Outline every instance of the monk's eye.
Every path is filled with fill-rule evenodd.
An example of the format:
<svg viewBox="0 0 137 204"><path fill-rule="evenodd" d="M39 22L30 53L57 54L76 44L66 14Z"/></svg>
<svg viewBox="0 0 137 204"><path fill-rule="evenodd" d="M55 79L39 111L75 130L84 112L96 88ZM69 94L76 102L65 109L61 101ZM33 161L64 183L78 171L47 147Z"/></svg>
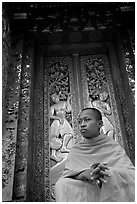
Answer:
<svg viewBox="0 0 137 204"><path fill-rule="evenodd" d="M86 117L85 122L88 122L92 119L87 118Z"/></svg>
<svg viewBox="0 0 137 204"><path fill-rule="evenodd" d="M80 119L78 119L78 123L81 124L82 122L82 120Z"/></svg>

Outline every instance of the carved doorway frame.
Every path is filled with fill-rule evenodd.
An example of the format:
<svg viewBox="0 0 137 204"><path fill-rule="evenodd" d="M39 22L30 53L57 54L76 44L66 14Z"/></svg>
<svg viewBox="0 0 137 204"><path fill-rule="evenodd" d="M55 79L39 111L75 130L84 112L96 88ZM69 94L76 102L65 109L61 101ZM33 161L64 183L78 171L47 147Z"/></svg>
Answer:
<svg viewBox="0 0 137 204"><path fill-rule="evenodd" d="M120 124L121 128L122 138L122 143L127 153L133 162L134 160L134 148L133 143L134 143L132 130L128 115L129 110L125 101L125 94L123 90L123 84L121 79L119 62L114 47L113 43L109 42L104 43L95 43L81 44L61 45L57 45L43 46L39 47L37 54L36 66L35 75L35 82L36 82L34 90L34 104L33 135L34 137L33 142L32 169L32 174L33 186L31 194L34 201L44 201L51 202L50 185L50 160L49 137L48 133L49 129L49 121L48 112L49 108L48 85L48 78L45 78L49 75L45 75L45 57L52 57L71 56L73 60L73 66L75 66L75 70L72 71L72 77L76 76L78 72L75 86L78 85L81 76L78 70L79 66L78 54L82 56L87 55L103 55L107 56L108 61L108 65L110 70L115 96ZM83 107L81 101L75 111L74 115L78 114L79 110ZM80 93L80 87L78 86L77 93L82 97ZM124 126L128 123L128 127Z"/></svg>

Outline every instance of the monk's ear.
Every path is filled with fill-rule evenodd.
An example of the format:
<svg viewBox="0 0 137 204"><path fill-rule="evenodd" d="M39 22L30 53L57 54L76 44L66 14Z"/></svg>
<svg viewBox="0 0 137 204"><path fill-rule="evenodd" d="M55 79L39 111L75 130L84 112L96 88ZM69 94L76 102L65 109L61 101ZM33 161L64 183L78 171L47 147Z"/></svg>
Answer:
<svg viewBox="0 0 137 204"><path fill-rule="evenodd" d="M99 120L99 123L100 129L103 125L103 121L101 120Z"/></svg>

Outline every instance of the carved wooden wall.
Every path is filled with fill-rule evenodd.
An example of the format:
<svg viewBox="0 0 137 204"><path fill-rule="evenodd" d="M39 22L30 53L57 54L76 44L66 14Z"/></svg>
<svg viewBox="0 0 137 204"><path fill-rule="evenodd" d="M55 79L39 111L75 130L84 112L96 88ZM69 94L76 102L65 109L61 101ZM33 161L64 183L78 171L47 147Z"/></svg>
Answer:
<svg viewBox="0 0 137 204"><path fill-rule="evenodd" d="M88 56L81 56L81 60L80 58L81 64L81 70L82 86L83 99L85 99L83 102L83 107L88 107L86 106L97 108L101 111L103 119L104 126L102 130L104 133L116 140L123 146L123 142L120 124L116 102L114 90L112 82L112 78L110 72L110 70L107 57L106 55L90 55Z"/></svg>
<svg viewBox="0 0 137 204"><path fill-rule="evenodd" d="M82 4L76 13L73 6L65 3L68 8L64 9L63 3L36 4L31 2L28 6L25 2L23 8L20 4L3 4L2 35L2 61L3 65L2 78L2 117L3 115L2 131L2 200L10 202L24 202L28 201L35 202L46 202L55 201L54 190L55 183L63 171L65 161L72 145L76 143L81 139L77 119L80 110L85 107L95 107L101 110L103 117L104 125L102 129L107 135L120 143L124 148L134 165L135 162L135 124L134 120L135 108L135 52L134 19L134 4L129 6L121 3L117 6L107 8L104 3L94 10L87 5L84 9ZM60 116L63 120L56 120ZM25 20L23 14L27 14ZM72 8L73 12L69 12Z"/></svg>
<svg viewBox="0 0 137 204"><path fill-rule="evenodd" d="M65 147L63 145L66 140L66 134L72 133L73 138L67 143L65 148L70 147L71 149L71 142L77 143L81 138L78 127L77 120L78 115L81 109L87 107L94 107L99 109L102 113L104 125L102 131L112 137L116 140L123 146L123 141L120 123L113 85L109 67L108 60L106 55L93 55L81 56L77 53L72 54L72 56L52 57L46 58L45 65L45 84L44 105L45 109L44 114L45 115L44 119L45 123L44 128L45 129L44 134L47 142L45 144L45 149L50 149L51 152L46 151L45 157L46 157L46 166L48 165L50 168L50 173L51 199L55 200L54 199L54 185L57 180L61 174L63 170L65 161L67 157L68 151L61 150ZM50 128L48 127L54 128L53 132L59 131L59 127L58 123L53 120L52 121L48 118L50 107L57 110L57 111L64 108L62 104L66 102L69 95L71 95L71 112L68 114L66 114L66 119L69 123L74 131L72 131L66 126L67 131L63 135L60 130L60 134L53 135L49 132ZM60 105L55 103L51 100L52 96L59 97L60 101ZM57 127L51 127L54 122ZM56 143L56 147L54 147L53 143ZM47 157L48 153L50 156L50 158Z"/></svg>
<svg viewBox="0 0 137 204"><path fill-rule="evenodd" d="M126 92L134 97L134 82L133 75L134 69L133 64L126 69L125 58L123 58L128 56L131 61L131 59L123 47L122 41L118 40L113 44L112 42L106 43L93 43L64 46L58 45L40 47L34 52L34 47L32 41L28 39L24 43L21 39L9 53L10 59L8 67L6 95L6 99L4 111L3 138L3 201L34 201L47 202L54 201L54 185L63 170L65 160L70 149L73 144L78 142L81 138L79 131L77 119L79 113L82 108L89 106L95 106L99 108L101 105L107 109L107 114L104 114L104 121L107 125L102 130L121 144L125 149L134 164L134 134L133 119L130 120L131 116L130 111L130 105L134 100L129 99ZM63 115L65 123L64 129L52 117L55 113ZM56 106L55 100L56 96L61 101L60 105ZM55 131L56 135L52 134L52 127ZM130 78L128 76L130 70ZM132 62L128 61L129 65ZM125 78L123 79L123 72Z"/></svg>
<svg viewBox="0 0 137 204"><path fill-rule="evenodd" d="M31 76L33 67L32 60L33 62L33 46L31 40L27 41L20 40L14 47L9 49L8 52L9 56L9 60L7 64L7 81L6 88L5 105L3 113L3 167L2 165L3 171L3 201L19 200L18 199L22 200L26 199L27 162L28 158L28 145L30 125L30 113L29 115L30 107L31 86L32 78Z"/></svg>
<svg viewBox="0 0 137 204"><path fill-rule="evenodd" d="M90 44L85 50L81 44L77 50L72 46L69 50L65 50L60 46L54 50L55 46L44 49L40 47L37 57L36 68L35 72L34 111L33 140L33 154L32 165L33 163L32 178L33 182L32 195L31 199L34 201L54 201L54 185L63 170L66 157L73 143L77 143L81 138L78 127L77 118L81 109L88 106L93 106L98 108L101 105L106 108L108 112L104 114L104 129L102 129L105 133L117 140L125 149L130 158L134 163L134 135L132 131L131 125L128 120L128 117L125 122L124 115L129 113L128 105L125 101L126 95L123 89L123 83L118 62L118 58L115 52L114 46L111 42L106 44L94 45ZM65 110L64 105L66 103L69 96L71 96L70 103L71 107L71 111L65 113L65 118L67 124L65 127L68 132L62 133L56 121L54 125L54 119L50 118L50 109L54 110L51 115L60 110ZM60 105L56 107L56 102L53 100L57 97L61 101ZM72 134L73 136L66 140L66 134ZM57 134L52 136L52 127ZM64 144L66 149L63 152ZM128 123L128 128L124 125ZM62 53L61 49L63 49L64 55ZM103 54L99 54L100 51Z"/></svg>

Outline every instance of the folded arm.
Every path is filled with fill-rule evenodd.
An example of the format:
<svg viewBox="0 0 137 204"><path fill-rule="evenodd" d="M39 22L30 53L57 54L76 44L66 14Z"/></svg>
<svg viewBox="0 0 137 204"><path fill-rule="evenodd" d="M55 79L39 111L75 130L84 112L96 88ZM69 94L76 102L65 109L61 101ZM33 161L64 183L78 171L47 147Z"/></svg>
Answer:
<svg viewBox="0 0 137 204"><path fill-rule="evenodd" d="M104 183L107 181L104 178L104 176L109 177L110 175L104 171L109 169L108 168L107 166L103 164L97 163L98 164L93 164L89 169L85 169L80 171L81 170L77 171L69 170L66 169L64 172L63 177L68 178L70 178L83 181L88 182L89 182L98 186L99 187L101 187L103 182Z"/></svg>

